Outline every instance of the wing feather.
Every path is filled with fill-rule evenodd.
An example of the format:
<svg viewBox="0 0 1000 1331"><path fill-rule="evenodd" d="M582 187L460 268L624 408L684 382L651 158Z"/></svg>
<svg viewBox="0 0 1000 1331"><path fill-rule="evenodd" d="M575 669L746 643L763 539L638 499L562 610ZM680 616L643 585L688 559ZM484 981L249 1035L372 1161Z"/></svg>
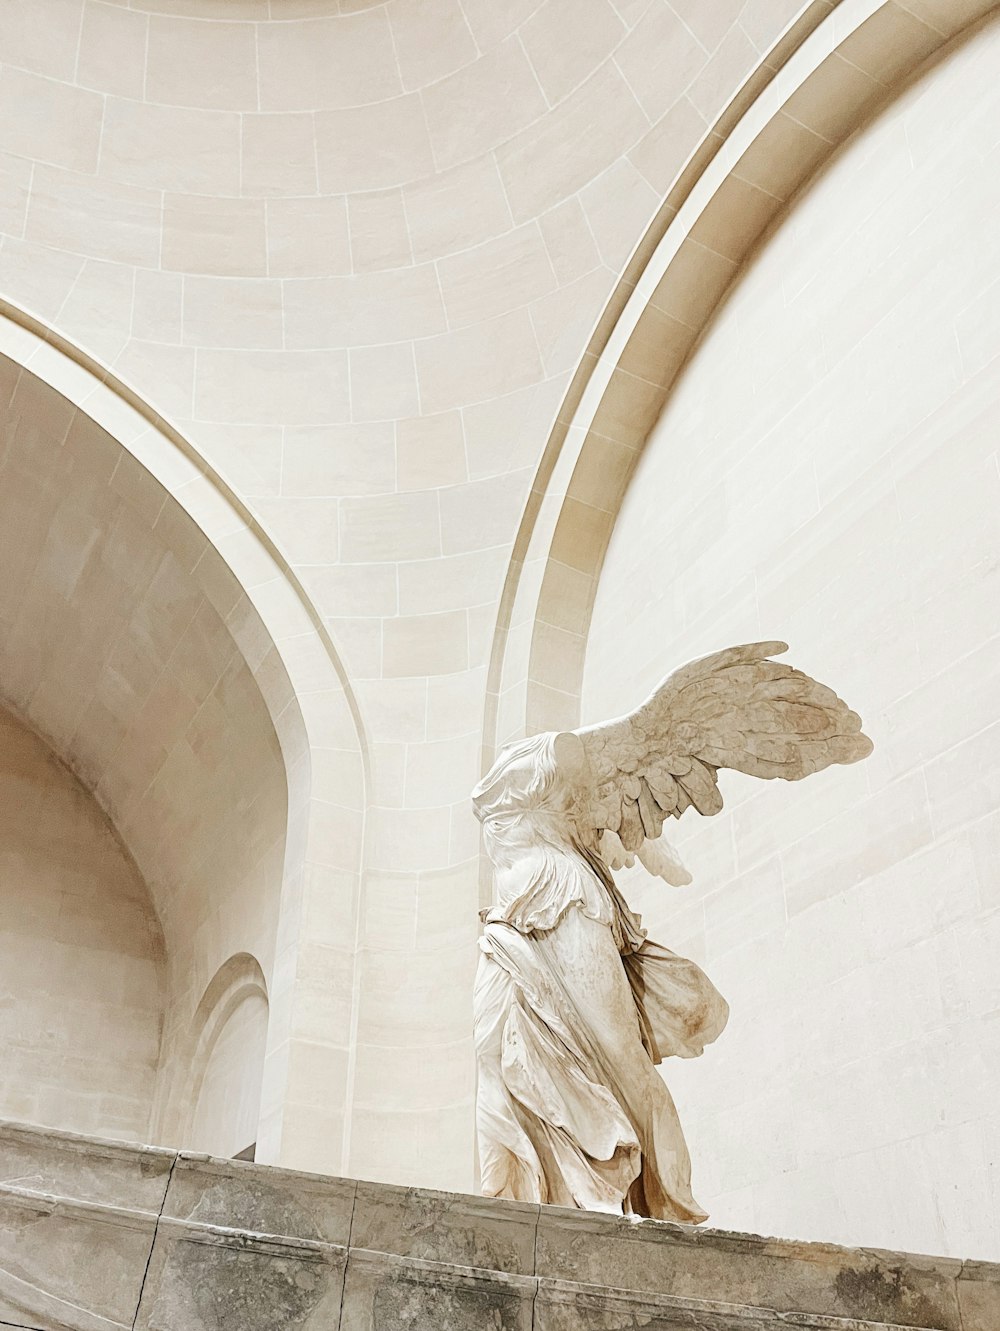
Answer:
<svg viewBox="0 0 1000 1331"><path fill-rule="evenodd" d="M642 780L640 787L638 806L645 839L653 840L659 836L662 830L664 816L657 804L646 781Z"/></svg>
<svg viewBox="0 0 1000 1331"><path fill-rule="evenodd" d="M627 798L622 801L620 826L618 830L619 839L627 851L634 853L640 848L645 838L645 835L637 804Z"/></svg>
<svg viewBox="0 0 1000 1331"><path fill-rule="evenodd" d="M791 666L768 658L788 650L785 644L775 641L739 645L692 662L671 674L636 711L622 718L579 730L594 778L594 793L590 803L591 833L616 832L622 847L631 854L660 836L666 816L678 818L690 807L709 817L723 808L717 773L723 767L765 779L799 780L834 763L854 763L871 753L872 743L861 731L861 719L832 690Z"/></svg>

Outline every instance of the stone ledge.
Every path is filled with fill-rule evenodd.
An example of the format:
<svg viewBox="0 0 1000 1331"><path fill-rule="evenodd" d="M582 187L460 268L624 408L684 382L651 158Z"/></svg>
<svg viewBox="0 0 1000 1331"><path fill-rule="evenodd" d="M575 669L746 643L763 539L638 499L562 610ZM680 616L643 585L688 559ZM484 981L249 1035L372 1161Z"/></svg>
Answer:
<svg viewBox="0 0 1000 1331"><path fill-rule="evenodd" d="M24 1331L274 1331L285 1326L322 1331L671 1331L1000 1331L1000 1267L985 1263L797 1242L310 1174L62 1134L21 1124L0 1124L0 1326Z"/></svg>

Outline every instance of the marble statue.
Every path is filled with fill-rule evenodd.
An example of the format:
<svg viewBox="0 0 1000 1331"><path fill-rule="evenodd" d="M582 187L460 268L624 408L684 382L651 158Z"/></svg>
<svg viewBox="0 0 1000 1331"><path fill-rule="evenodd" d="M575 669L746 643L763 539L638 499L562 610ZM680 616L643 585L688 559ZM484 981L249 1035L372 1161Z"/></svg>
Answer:
<svg viewBox="0 0 1000 1331"><path fill-rule="evenodd" d="M728 1005L699 967L647 938L617 887L611 871L636 854L647 869L673 883L690 881L676 857L659 840L664 821L692 809L709 816L723 808L717 772L725 767L763 778L799 779L835 763L854 763L872 751L859 718L829 689L788 665L767 659L788 649L784 643L768 642L733 647L688 664L668 677L639 708L623 718L569 732L540 734L505 747L472 796L495 873L495 905L486 913L474 999L478 1082L477 1120L483 1193L492 1196L696 1223L708 1218L691 1193L689 1156L673 1100L656 1067L667 1056L695 1057L722 1032L728 1018Z"/></svg>

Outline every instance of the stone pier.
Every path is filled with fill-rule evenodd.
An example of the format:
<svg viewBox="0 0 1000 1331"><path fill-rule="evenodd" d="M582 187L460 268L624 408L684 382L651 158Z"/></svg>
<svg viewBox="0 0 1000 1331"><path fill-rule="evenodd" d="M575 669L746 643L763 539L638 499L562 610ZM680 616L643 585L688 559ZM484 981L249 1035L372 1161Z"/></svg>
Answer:
<svg viewBox="0 0 1000 1331"><path fill-rule="evenodd" d="M865 1331L916 1328L937 1331L1000 1331L1000 1265L774 1239L307 1174L162 1149L137 1147L8 1123L0 1125L0 1327L47 1331L482 1331Z"/></svg>

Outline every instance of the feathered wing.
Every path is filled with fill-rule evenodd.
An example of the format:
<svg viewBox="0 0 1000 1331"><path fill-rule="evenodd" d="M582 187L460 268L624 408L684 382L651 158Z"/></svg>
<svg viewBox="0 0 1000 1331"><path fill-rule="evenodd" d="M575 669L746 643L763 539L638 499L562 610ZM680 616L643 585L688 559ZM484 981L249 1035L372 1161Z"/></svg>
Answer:
<svg viewBox="0 0 1000 1331"><path fill-rule="evenodd" d="M681 860L676 850L662 834L656 841L646 838L636 852L626 850L616 833L607 828L598 833L597 847L600 855L609 869L613 871L633 867L637 856L649 874L661 878L672 886L683 886L692 882L692 876Z"/></svg>
<svg viewBox="0 0 1000 1331"><path fill-rule="evenodd" d="M706 816L718 813L723 806L716 773L725 767L758 777L797 780L836 763L854 763L871 753L872 743L861 731L861 719L831 690L791 666L768 658L788 650L780 641L735 646L692 662L670 675L641 706L625 717L575 731L583 744L594 780L589 810L590 831L600 845L603 834L612 832L626 852L645 858L644 844L659 837L666 817L678 818L691 807Z"/></svg>

